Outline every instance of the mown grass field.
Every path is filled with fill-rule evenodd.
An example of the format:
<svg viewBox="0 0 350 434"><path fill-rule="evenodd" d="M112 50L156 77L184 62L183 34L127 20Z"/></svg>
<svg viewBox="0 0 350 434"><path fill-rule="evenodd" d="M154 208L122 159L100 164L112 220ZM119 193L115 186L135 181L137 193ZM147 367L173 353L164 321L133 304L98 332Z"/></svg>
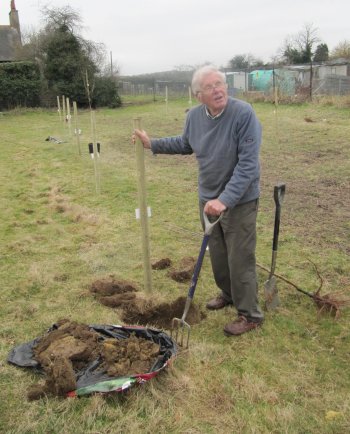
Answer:
<svg viewBox="0 0 350 434"><path fill-rule="evenodd" d="M94 166L88 152L88 144L91 140L89 112L79 112L82 154L78 154L76 140L54 111L14 111L0 115L1 279L0 304L1 327L0 336L0 432L9 433L315 433L345 433L350 431L350 355L349 308L345 308L337 320L327 313L319 313L313 301L282 281L277 281L282 305L277 311L267 313L263 329L237 338L226 338L221 329L236 315L232 308L208 313L207 318L192 328L189 351L181 351L171 367L143 386L133 388L126 395L94 396L77 399L48 398L33 402L26 400L26 389L39 378L36 374L6 364L7 355L13 347L41 335L61 317L89 324L120 324L119 311L102 306L90 294L89 287L94 280L112 275L133 282L142 292L144 283L140 223L134 216L138 204L135 150L130 140L134 117L141 117L143 126L154 137L180 134L185 119L187 100L170 101L167 110L163 101L127 106L117 110L97 110L97 139L101 144L101 157L98 163L100 187L97 193ZM321 293L350 298L350 109L318 105L279 106L276 113L272 104L256 103L254 107L263 125L264 137L261 153L262 187L258 225L257 261L260 266L270 267L274 214L273 187L278 182L285 181L287 188L282 212L277 272L307 291L313 292L322 285ZM149 221L151 260L169 257L175 265L185 256L197 256L202 236L198 217L196 180L197 170L194 157L156 156L145 153L148 204L153 210ZM163 271L152 271L152 299L160 302L187 295L188 285L175 282ZM207 256L203 265L194 300L204 311L205 301L216 292ZM259 266L260 299L263 304L263 286L268 274ZM45 140L49 135L65 140L61 145Z"/></svg>

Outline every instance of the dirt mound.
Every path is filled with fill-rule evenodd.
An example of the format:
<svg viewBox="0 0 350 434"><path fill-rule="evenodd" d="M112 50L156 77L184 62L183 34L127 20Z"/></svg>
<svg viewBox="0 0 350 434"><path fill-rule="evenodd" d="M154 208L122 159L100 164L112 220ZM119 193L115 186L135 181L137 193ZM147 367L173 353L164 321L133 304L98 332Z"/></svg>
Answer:
<svg viewBox="0 0 350 434"><path fill-rule="evenodd" d="M110 278L106 278L100 279L95 281L91 284L90 291L100 296L109 296L117 294L122 294L128 292L136 292L137 288L130 282L123 280L118 280L113 277L108 277Z"/></svg>
<svg viewBox="0 0 350 434"><path fill-rule="evenodd" d="M67 319L62 319L57 324L57 328L41 338L34 350L34 354L36 359L44 368L51 365L53 359L57 359L58 355L71 360L80 361L83 363L95 359L99 352L99 344L98 340L99 336L96 332L92 331L87 325L71 322Z"/></svg>
<svg viewBox="0 0 350 434"><path fill-rule="evenodd" d="M132 283L111 278L94 281L91 286L91 291L99 301L101 303L112 308L119 308L123 310L121 317L122 321L126 324L149 326L167 330L171 329L173 317L181 318L184 310L186 297L181 297L170 303L166 303L156 304L150 300L137 297L137 289ZM172 271L177 280L183 282L192 276L195 263L195 258L187 257L181 261L182 270ZM186 320L190 325L198 323L206 317L197 306L192 303L188 312ZM166 258L161 263L167 263Z"/></svg>
<svg viewBox="0 0 350 434"><path fill-rule="evenodd" d="M130 282L123 280L117 280L112 277L101 279L94 281L91 285L90 290L102 304L113 308L123 306L136 298L136 294L137 290L136 286Z"/></svg>
<svg viewBox="0 0 350 434"><path fill-rule="evenodd" d="M151 325L163 329L170 329L172 326L172 320L174 317L181 318L185 307L186 297L181 297L170 303L163 303L156 305L149 301L145 301L141 300L137 303L130 304L124 308L122 318L125 323L130 324ZM205 314L195 305L191 303L186 320L190 325L198 323L205 318Z"/></svg>
<svg viewBox="0 0 350 434"><path fill-rule="evenodd" d="M192 277L196 263L196 262L195 258L191 257L186 257L181 260L181 261L179 265L179 269L174 269L170 271L169 271L168 275L174 280L181 283L189 281Z"/></svg>
<svg viewBox="0 0 350 434"><path fill-rule="evenodd" d="M136 296L136 294L132 293L125 293L121 294L115 294L110 296L100 297L99 300L101 303L109 307L113 308L122 306L126 305L130 303L130 301L135 300Z"/></svg>
<svg viewBox="0 0 350 434"><path fill-rule="evenodd" d="M148 372L150 368L150 361L156 359L159 353L159 346L153 342L144 339L140 339L135 336L131 336L130 338L122 341L117 341L114 339L108 339L103 344L103 350L102 354L104 359L104 365L109 376L118 376L131 375L140 372Z"/></svg>
<svg viewBox="0 0 350 434"><path fill-rule="evenodd" d="M170 259L171 258L163 258L153 263L152 264L152 269L157 270L162 270L170 267L172 263Z"/></svg>
<svg viewBox="0 0 350 434"><path fill-rule="evenodd" d="M57 328L51 331L41 338L33 349L34 359L39 362L46 375L44 384L34 384L28 391L28 400L34 400L46 395L63 396L77 388L77 374L95 360L101 360L100 370L106 371L108 376L126 376L146 372L151 368L159 354L159 345L145 339L139 338L133 335L124 339L108 339L101 341L101 336L87 325L65 320L61 320L56 324Z"/></svg>

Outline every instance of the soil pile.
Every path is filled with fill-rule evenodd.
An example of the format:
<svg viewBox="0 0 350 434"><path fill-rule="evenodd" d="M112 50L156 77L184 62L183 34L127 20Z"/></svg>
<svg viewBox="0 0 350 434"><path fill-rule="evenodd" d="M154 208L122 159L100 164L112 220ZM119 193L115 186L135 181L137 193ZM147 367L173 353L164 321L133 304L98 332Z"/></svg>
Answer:
<svg viewBox="0 0 350 434"><path fill-rule="evenodd" d="M100 303L113 308L123 306L129 303L136 298L136 293L137 289L132 283L122 280L117 280L112 277L108 278L100 279L92 283L90 290L96 297L100 302Z"/></svg>
<svg viewBox="0 0 350 434"><path fill-rule="evenodd" d="M172 318L181 318L185 307L186 297L180 297L171 303L163 303L156 305L149 301L143 301L125 306L122 316L123 321L128 324L152 325L162 329L171 329L172 325ZM204 313L197 306L192 303L187 314L186 320L190 325L197 324L206 317Z"/></svg>
<svg viewBox="0 0 350 434"><path fill-rule="evenodd" d="M101 340L101 336L87 325L65 320L61 320L56 324L57 328L51 331L41 338L33 350L35 360L39 362L46 375L45 383L33 385L28 391L28 400L34 400L46 395L63 396L76 389L77 381L77 374L95 360L102 360L99 369L106 372L110 376L127 376L147 372L155 362L159 353L159 345L145 339L139 338L133 335L125 339L111 339Z"/></svg>
<svg viewBox="0 0 350 434"><path fill-rule="evenodd" d="M134 292L138 291L133 283L124 280L120 280L114 279L112 275L111 277L107 278L99 279L93 282L91 286L91 291L96 294L102 296L111 296L116 294L120 294Z"/></svg>
<svg viewBox="0 0 350 434"><path fill-rule="evenodd" d="M193 275L196 262L195 258L191 257L184 257L181 261L178 269L172 269L168 274L172 279L180 283L187 282L191 279Z"/></svg>
<svg viewBox="0 0 350 434"><path fill-rule="evenodd" d="M96 298L103 304L110 307L122 309L121 318L125 324L147 326L151 326L162 329L170 330L172 326L172 318L181 318L185 307L186 297L181 297L170 303L155 304L154 302L137 297L137 289L131 282L116 280L112 277L94 281L90 289ZM185 321L192 325L198 323L207 316L192 302ZM192 270L195 262L193 258L184 258L182 263L185 267L182 271L182 280L187 275L193 276ZM175 272L180 276L180 271Z"/></svg>
<svg viewBox="0 0 350 434"><path fill-rule="evenodd" d="M104 365L109 376L115 377L116 376L132 375L136 373L144 372L148 372L150 368L150 361L154 360L159 355L159 346L153 342L144 339L140 339L132 335L130 338L122 341L117 341L114 339L109 339L104 342L102 354L104 359Z"/></svg>
<svg viewBox="0 0 350 434"><path fill-rule="evenodd" d="M152 269L157 270L162 270L170 267L172 263L170 259L171 258L163 258L153 263L152 264Z"/></svg>

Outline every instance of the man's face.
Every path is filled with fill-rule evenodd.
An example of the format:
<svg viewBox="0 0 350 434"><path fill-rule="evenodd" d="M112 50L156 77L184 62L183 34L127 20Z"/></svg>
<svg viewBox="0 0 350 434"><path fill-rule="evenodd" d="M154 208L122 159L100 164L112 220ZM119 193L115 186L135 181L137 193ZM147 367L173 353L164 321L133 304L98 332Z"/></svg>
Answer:
<svg viewBox="0 0 350 434"><path fill-rule="evenodd" d="M214 116L220 113L225 107L227 103L228 96L226 83L224 82L219 74L215 72L211 72L204 77L201 84L200 90L197 95L197 99L208 107L210 113Z"/></svg>

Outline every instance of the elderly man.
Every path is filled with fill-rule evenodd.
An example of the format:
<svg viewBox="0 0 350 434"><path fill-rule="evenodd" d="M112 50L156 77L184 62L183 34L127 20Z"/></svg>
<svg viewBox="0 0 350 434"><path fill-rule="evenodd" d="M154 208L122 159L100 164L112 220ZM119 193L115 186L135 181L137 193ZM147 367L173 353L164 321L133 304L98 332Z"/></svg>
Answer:
<svg viewBox="0 0 350 434"><path fill-rule="evenodd" d="M145 131L135 130L135 134L142 142L144 147L151 149L154 154L195 154L198 162L199 170L199 182L198 189L201 218L204 211L208 216L218 216L223 213L222 219L215 227L209 241L209 250L214 277L220 293L206 304L209 310L217 310L233 304L237 311L239 317L224 326L224 334L236 336L257 328L263 323L263 315L258 303L255 254L256 242L256 220L258 208L260 170L259 165L259 151L261 140L261 126L251 106L244 102L228 96L225 75L213 66L205 66L194 72L192 83L192 91L201 104L191 109L188 113L183 133L179 136L151 140Z"/></svg>

